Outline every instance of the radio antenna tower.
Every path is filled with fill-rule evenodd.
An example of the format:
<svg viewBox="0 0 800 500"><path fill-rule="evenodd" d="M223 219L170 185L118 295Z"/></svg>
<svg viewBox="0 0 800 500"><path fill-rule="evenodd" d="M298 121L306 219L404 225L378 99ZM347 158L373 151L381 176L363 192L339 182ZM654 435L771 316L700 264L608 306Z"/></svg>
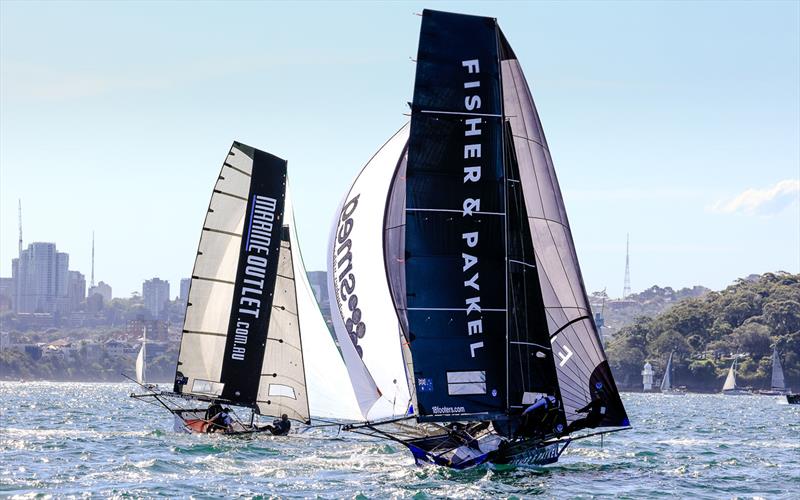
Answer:
<svg viewBox="0 0 800 500"><path fill-rule="evenodd" d="M91 275L91 281L90 285L91 287L95 287L95 277L94 273L95 261L95 234L93 230L92 237L92 252Z"/></svg>
<svg viewBox="0 0 800 500"><path fill-rule="evenodd" d="M625 273L624 280L623 299L627 298L631 294L630 277L629 254L629 234L626 234L626 254Z"/></svg>
<svg viewBox="0 0 800 500"><path fill-rule="evenodd" d="M21 255L23 248L23 241L22 222L22 218L21 199L18 199L18 224L19 228L18 251L18 257L22 258Z"/></svg>

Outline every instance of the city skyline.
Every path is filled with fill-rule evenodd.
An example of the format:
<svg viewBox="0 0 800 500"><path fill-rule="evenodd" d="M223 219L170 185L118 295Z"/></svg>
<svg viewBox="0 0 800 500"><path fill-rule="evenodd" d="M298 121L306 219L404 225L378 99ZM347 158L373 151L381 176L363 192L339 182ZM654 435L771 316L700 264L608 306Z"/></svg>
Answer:
<svg viewBox="0 0 800 500"><path fill-rule="evenodd" d="M240 140L287 158L301 243L307 271L324 270L330 219L342 195L365 162L404 121L411 96L419 19L409 14L425 7L421 2L375 6L363 4L316 5L312 12L285 4L238 4L234 10L214 3L192 8L171 2L152 7L145 3L42 5L3 2L0 29L0 276L10 276L10 260L17 256L17 200L22 198L24 242L52 241L71 256L72 267L89 276L92 234L96 230L96 278L112 285L117 296L126 297L156 275L175 285L191 274L200 228L213 184L231 140ZM771 271L800 272L800 124L800 41L797 3L724 4L595 3L454 3L437 4L437 9L494 15L521 54L552 150L588 292L607 288L611 296L622 296L625 261L625 233L630 233L631 288L634 293L655 284L677 288L698 284L719 290L740 277ZM219 30L220 25L236 26L242 16L253 19L282 19L267 30ZM537 31L527 27L536 18Z"/></svg>

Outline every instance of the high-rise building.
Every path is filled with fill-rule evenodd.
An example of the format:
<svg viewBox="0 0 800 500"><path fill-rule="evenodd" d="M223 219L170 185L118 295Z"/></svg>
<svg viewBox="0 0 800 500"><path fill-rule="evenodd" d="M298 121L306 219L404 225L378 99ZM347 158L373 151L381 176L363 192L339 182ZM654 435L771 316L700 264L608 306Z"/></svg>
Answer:
<svg viewBox="0 0 800 500"><path fill-rule="evenodd" d="M169 282L156 277L152 279L145 281L142 288L142 294L145 308L152 314L153 318L159 318L161 314L166 308L166 306L170 299L170 287Z"/></svg>
<svg viewBox="0 0 800 500"><path fill-rule="evenodd" d="M84 275L77 271L69 271L69 277L68 294L70 306L70 310L74 311L78 310L80 306L84 301L86 297L86 280Z"/></svg>
<svg viewBox="0 0 800 500"><path fill-rule="evenodd" d="M331 313L329 297L327 285L327 273L324 271L312 271L307 273L308 279L313 292L318 303L323 316L327 323L331 321Z"/></svg>
<svg viewBox="0 0 800 500"><path fill-rule="evenodd" d="M68 268L69 258L68 254L55 251L56 247L54 243L35 242L30 244L27 249L23 250L18 259L12 260L12 273L16 287L16 312L25 313L32 313L39 312L50 313L62 309L64 301L59 299L67 299L69 278Z"/></svg>
<svg viewBox="0 0 800 500"><path fill-rule="evenodd" d="M14 309L15 293L15 286L13 278L0 278L0 312L8 311Z"/></svg>
<svg viewBox="0 0 800 500"><path fill-rule="evenodd" d="M180 282L180 294L179 296L180 300L184 305L188 303L189 288L191 283L191 278L183 278Z"/></svg>
<svg viewBox="0 0 800 500"><path fill-rule="evenodd" d="M112 288L107 284L101 280L97 285L89 288L87 297L90 297L94 295L101 295L103 303L107 303L111 301L112 297Z"/></svg>

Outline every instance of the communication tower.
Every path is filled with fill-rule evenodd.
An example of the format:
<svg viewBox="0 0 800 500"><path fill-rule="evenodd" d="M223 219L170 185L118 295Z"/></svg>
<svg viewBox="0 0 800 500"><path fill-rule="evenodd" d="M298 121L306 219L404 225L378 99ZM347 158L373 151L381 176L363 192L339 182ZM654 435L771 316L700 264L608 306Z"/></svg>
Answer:
<svg viewBox="0 0 800 500"><path fill-rule="evenodd" d="M631 294L630 277L629 254L629 233L626 236L626 256L625 273L624 280L623 299L627 298Z"/></svg>

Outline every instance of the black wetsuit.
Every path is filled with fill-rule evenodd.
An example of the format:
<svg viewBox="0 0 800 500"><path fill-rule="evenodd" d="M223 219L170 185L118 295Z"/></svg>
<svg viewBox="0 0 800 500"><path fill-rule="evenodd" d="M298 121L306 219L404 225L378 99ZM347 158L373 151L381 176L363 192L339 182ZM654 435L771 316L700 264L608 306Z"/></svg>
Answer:
<svg viewBox="0 0 800 500"><path fill-rule="evenodd" d="M577 413L588 413L586 417L574 421L567 427L566 432L567 434L585 428L596 428L602 420L607 410L607 404L601 399L594 399L584 407L577 410Z"/></svg>
<svg viewBox="0 0 800 500"><path fill-rule="evenodd" d="M268 424L267 428L272 434L277 436L281 436L285 435L289 433L291 427L291 423L289 420L275 419L270 427Z"/></svg>

